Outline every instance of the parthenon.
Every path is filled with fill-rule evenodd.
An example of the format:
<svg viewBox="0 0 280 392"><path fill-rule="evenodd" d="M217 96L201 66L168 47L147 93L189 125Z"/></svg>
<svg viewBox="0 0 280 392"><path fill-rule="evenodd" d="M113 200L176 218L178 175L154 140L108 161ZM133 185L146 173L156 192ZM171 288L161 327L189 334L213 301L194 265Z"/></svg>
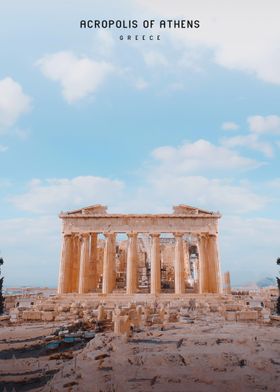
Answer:
<svg viewBox="0 0 280 392"><path fill-rule="evenodd" d="M63 212L58 216L62 219L62 245L58 286L58 294L75 293L80 294L98 292L107 295L117 290L127 294L145 292L156 295L167 290L176 294L190 293L222 293L222 283L218 247L218 219L222 216L217 212L211 212L185 205L174 206L172 214L111 214L107 212L107 207L100 205L94 205L73 211Z"/></svg>

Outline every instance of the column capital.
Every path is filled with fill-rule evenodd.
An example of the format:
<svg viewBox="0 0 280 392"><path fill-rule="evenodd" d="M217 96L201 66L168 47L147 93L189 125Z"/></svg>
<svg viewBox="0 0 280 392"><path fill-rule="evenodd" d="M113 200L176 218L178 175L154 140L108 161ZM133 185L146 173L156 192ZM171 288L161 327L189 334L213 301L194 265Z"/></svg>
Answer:
<svg viewBox="0 0 280 392"><path fill-rule="evenodd" d="M138 232L130 232L126 233L129 238L136 237L138 236Z"/></svg>
<svg viewBox="0 0 280 392"><path fill-rule="evenodd" d="M184 235L184 233L176 232L172 234L174 235L173 236L176 238L182 238Z"/></svg>
<svg viewBox="0 0 280 392"><path fill-rule="evenodd" d="M103 232L102 234L106 237L104 238L108 238L116 236L116 233L114 232Z"/></svg>
<svg viewBox="0 0 280 392"><path fill-rule="evenodd" d="M88 238L90 234L91 233L81 233L80 236L81 239L86 238Z"/></svg>
<svg viewBox="0 0 280 392"><path fill-rule="evenodd" d="M209 233L207 232L202 232L198 234L197 233L197 237L199 240L203 238L207 238L209 235Z"/></svg>
<svg viewBox="0 0 280 392"><path fill-rule="evenodd" d="M161 234L162 233L150 233L149 235L153 238L159 238Z"/></svg>

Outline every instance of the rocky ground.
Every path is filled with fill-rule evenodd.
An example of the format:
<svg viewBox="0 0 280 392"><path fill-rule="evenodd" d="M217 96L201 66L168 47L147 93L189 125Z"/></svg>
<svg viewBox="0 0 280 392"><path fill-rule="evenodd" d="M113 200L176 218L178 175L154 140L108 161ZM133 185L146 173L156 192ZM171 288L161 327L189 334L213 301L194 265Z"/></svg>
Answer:
<svg viewBox="0 0 280 392"><path fill-rule="evenodd" d="M0 326L0 391L23 391L36 390L37 387L44 386L64 365L65 361L73 358L73 352L78 349L84 346L84 344L74 347L70 346L58 353L53 353L48 350L45 338L59 327L60 323L30 323L8 326L3 323Z"/></svg>
<svg viewBox="0 0 280 392"><path fill-rule="evenodd" d="M280 329L278 325L225 321L218 313L210 313L179 322L166 324L140 328L139 332L134 332L130 338L116 336L111 332L98 334L83 348L72 349L54 356L44 351L43 347L44 343L43 337L51 333L59 325L55 323L34 323L0 328L0 391L6 390L25 391L30 390L39 392L56 391L100 392L149 391L171 392L200 391L256 391L260 390L279 391L280 381Z"/></svg>

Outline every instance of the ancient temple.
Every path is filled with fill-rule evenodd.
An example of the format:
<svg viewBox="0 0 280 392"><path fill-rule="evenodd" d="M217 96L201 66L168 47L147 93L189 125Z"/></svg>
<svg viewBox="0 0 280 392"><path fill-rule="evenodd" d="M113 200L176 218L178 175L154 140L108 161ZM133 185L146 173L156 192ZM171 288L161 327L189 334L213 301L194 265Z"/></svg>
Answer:
<svg viewBox="0 0 280 392"><path fill-rule="evenodd" d="M69 212L62 212L59 216L62 220L62 246L58 286L58 294L75 292L81 294L95 292L101 292L107 294L117 291L129 294L144 292L156 294L166 291L181 294L188 292L199 293L221 293L222 283L218 247L218 219L222 216L218 213L207 211L185 205L174 206L172 214L111 214L107 212L107 206L95 205Z"/></svg>

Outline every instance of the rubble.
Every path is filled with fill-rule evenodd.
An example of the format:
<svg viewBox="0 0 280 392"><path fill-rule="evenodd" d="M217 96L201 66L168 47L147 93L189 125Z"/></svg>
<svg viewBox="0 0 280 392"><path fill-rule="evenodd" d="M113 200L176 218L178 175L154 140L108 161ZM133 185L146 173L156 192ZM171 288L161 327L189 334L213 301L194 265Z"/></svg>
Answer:
<svg viewBox="0 0 280 392"><path fill-rule="evenodd" d="M272 295L268 292L264 292L260 298L260 294L248 293L248 295L230 295L225 296L219 295L190 295L186 294L175 300L173 294L161 296L156 302L154 296L137 294L133 295L134 300L129 303L124 302L122 295L113 294L104 298L101 304L97 293L83 298L74 294L70 294L62 298L58 296L43 299L32 296L32 301L17 301L14 308L9 307L9 321L14 324L24 322L31 322L40 321L48 323L55 322L72 322L81 320L93 323L99 322L99 328L111 325L113 331L113 320L118 311L120 316L128 316L130 325L135 329L151 325L182 322L188 323L192 322L198 317L202 317L215 312L229 322L247 322L270 323L272 317L275 313L276 296Z"/></svg>

